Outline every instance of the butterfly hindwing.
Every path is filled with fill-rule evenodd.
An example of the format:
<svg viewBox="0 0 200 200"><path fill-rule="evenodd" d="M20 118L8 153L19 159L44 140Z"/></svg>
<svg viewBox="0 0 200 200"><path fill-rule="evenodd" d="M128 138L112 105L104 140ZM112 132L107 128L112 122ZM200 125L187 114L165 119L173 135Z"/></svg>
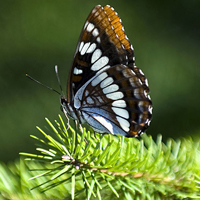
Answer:
<svg viewBox="0 0 200 200"><path fill-rule="evenodd" d="M117 133L129 137L137 136L141 130L143 131L147 128L151 114L151 101L148 95L143 88L143 84L137 76L133 70L124 65L120 64L121 65L116 65L102 71L88 81L85 86L80 89L75 96L75 101L74 101L76 108L81 110L84 118L89 125L93 127L93 129L99 132L109 132L113 134Z"/></svg>

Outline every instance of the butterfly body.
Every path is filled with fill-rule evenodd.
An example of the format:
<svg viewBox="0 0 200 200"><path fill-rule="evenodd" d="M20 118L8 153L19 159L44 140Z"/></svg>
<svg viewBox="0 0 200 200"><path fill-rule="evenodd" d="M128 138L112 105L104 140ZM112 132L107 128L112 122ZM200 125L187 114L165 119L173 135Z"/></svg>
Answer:
<svg viewBox="0 0 200 200"><path fill-rule="evenodd" d="M80 36L68 80L67 94L67 98L61 98L61 103L65 114L70 116L81 123L88 123L93 129L99 133L109 133L114 135L118 134L128 137L136 137L146 130L149 125L151 118L152 103L148 94L149 90L147 80L142 71L135 66L135 61L133 48L124 31L121 20L116 12L109 6L102 7L98 4L90 13L85 23Z"/></svg>

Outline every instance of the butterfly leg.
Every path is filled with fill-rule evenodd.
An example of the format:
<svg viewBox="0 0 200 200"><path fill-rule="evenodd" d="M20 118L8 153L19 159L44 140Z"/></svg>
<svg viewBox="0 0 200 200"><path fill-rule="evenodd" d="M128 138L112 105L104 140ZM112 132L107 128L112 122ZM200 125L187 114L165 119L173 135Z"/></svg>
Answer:
<svg viewBox="0 0 200 200"><path fill-rule="evenodd" d="M96 136L96 132L94 132L94 137L98 142L98 138Z"/></svg>

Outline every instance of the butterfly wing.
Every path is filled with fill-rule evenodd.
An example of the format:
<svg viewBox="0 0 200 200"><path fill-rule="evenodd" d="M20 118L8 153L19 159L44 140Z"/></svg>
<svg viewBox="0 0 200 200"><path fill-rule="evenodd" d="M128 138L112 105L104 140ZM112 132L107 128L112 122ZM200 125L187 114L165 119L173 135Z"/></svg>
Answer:
<svg viewBox="0 0 200 200"><path fill-rule="evenodd" d="M93 9L89 15L85 23L81 33L75 53L74 57L74 61L71 68L68 79L67 96L67 100L70 104L73 100L74 96L80 87L95 75L99 71L114 65L119 64L131 65L134 66L134 54L132 46L124 32L121 20L117 14L112 7L108 6L104 6L96 5Z"/></svg>
<svg viewBox="0 0 200 200"><path fill-rule="evenodd" d="M75 95L74 104L76 108L82 112L82 116L89 125L95 130L100 133L110 133L114 135L119 134L128 137L136 137L146 130L150 122L152 113L151 112L151 101L148 94L144 91L143 84L140 79L134 71L126 66L127 65L118 64L102 71L88 81Z"/></svg>

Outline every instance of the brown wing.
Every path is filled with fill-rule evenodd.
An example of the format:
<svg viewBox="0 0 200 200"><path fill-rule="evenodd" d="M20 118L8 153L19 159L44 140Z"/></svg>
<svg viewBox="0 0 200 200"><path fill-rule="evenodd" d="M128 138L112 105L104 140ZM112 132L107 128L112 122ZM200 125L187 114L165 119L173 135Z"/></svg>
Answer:
<svg viewBox="0 0 200 200"><path fill-rule="evenodd" d="M74 57L74 61L72 65L68 80L67 95L67 100L70 104L73 100L74 96L80 87L90 79L95 76L98 71L104 68L108 68L117 64L123 64L127 65L134 66L134 54L132 46L125 34L123 26L120 18L113 8L109 6L104 6L96 5L89 15L85 23L81 33L75 53Z"/></svg>

